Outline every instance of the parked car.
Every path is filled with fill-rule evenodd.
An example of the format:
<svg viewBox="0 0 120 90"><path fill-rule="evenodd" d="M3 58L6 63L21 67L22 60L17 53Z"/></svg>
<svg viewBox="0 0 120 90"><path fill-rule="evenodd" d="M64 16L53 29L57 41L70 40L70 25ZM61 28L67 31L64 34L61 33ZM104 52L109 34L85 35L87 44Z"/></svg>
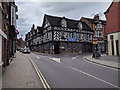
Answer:
<svg viewBox="0 0 120 90"><path fill-rule="evenodd" d="M17 51L20 51L20 48L17 48Z"/></svg>
<svg viewBox="0 0 120 90"><path fill-rule="evenodd" d="M30 53L30 49L28 48L24 48L22 52L25 53Z"/></svg>
<svg viewBox="0 0 120 90"><path fill-rule="evenodd" d="M21 48L20 51L20 52L24 52L23 51L24 48Z"/></svg>

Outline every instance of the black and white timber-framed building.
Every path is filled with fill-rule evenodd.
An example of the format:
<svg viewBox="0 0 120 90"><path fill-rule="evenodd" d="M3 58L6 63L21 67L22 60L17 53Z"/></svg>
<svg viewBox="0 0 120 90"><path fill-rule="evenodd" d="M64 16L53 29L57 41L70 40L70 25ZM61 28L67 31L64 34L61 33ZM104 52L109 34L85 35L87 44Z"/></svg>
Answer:
<svg viewBox="0 0 120 90"><path fill-rule="evenodd" d="M65 17L59 17L47 15L45 13L43 22L42 27L37 27L37 29L34 29L35 26L32 27L30 33L29 31L26 35L25 42L26 40L26 46L30 48L32 51L36 51L44 53L53 53L57 54L64 53L79 53L88 52L92 52L92 42L93 32L94 32L86 23L79 20L75 20L69 19Z"/></svg>

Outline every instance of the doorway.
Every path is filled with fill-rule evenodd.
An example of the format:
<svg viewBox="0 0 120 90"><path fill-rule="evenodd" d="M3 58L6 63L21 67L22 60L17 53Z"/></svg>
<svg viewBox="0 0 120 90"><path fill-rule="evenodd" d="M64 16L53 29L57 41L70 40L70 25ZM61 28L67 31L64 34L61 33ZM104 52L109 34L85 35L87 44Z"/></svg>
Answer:
<svg viewBox="0 0 120 90"><path fill-rule="evenodd" d="M60 43L59 42L55 42L54 47L54 53L56 54L60 54Z"/></svg>
<svg viewBox="0 0 120 90"><path fill-rule="evenodd" d="M119 44L118 46L119 43L117 39L116 42L116 54L119 55Z"/></svg>
<svg viewBox="0 0 120 90"><path fill-rule="evenodd" d="M112 54L113 56L114 54L114 44L113 39L111 42Z"/></svg>

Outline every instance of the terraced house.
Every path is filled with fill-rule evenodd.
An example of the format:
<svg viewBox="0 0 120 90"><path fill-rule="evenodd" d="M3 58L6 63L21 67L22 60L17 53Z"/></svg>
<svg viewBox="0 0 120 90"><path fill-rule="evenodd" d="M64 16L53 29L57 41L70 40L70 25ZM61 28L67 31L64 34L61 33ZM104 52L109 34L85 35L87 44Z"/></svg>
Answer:
<svg viewBox="0 0 120 90"><path fill-rule="evenodd" d="M14 0L13 0L10 2L9 2L6 0L6 2L0 2L0 47L3 47L1 48L0 49L0 62L3 67L6 67L8 64L9 66L9 64L11 57L13 57L14 54L16 50L16 36L17 38L16 29L16 21L18 17L19 16L15 13L18 11L18 7L16 5Z"/></svg>
<svg viewBox="0 0 120 90"><path fill-rule="evenodd" d="M57 54L64 53L79 53L88 52L92 52L92 44L93 30L84 22L77 20L69 19L65 17L60 17L48 15L45 14L44 17L43 23L41 28L34 29L34 24L33 26L28 34L26 34L26 46L31 48L29 49L33 50L47 53L53 53Z"/></svg>

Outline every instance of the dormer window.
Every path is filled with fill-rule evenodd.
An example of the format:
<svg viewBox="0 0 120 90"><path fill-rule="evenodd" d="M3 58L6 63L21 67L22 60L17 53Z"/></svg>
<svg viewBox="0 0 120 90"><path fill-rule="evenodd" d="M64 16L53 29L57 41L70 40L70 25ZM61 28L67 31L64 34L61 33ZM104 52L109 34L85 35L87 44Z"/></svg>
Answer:
<svg viewBox="0 0 120 90"><path fill-rule="evenodd" d="M67 23L65 19L62 19L61 22L61 26L63 27L67 27Z"/></svg>
<svg viewBox="0 0 120 90"><path fill-rule="evenodd" d="M83 27L81 22L78 23L78 28L82 30Z"/></svg>
<svg viewBox="0 0 120 90"><path fill-rule="evenodd" d="M98 22L98 25L97 23L96 28L102 28L102 22Z"/></svg>

